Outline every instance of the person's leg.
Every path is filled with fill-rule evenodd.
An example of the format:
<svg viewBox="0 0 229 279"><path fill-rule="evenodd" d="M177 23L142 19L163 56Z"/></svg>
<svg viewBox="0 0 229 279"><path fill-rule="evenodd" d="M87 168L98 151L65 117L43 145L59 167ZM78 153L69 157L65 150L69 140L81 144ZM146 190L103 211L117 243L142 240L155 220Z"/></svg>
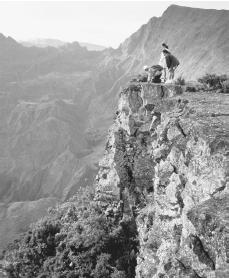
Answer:
<svg viewBox="0 0 229 279"><path fill-rule="evenodd" d="M173 79L172 78L172 68L170 68L169 71L169 80Z"/></svg>
<svg viewBox="0 0 229 279"><path fill-rule="evenodd" d="M174 67L172 70L172 79L174 79L175 71Z"/></svg>
<svg viewBox="0 0 229 279"><path fill-rule="evenodd" d="M170 77L169 77L172 81L174 78L174 68L171 68L170 71Z"/></svg>
<svg viewBox="0 0 229 279"><path fill-rule="evenodd" d="M165 83L166 79L166 68L164 68L163 71L163 80Z"/></svg>
<svg viewBox="0 0 229 279"><path fill-rule="evenodd" d="M152 72L150 71L148 71L148 82L152 82Z"/></svg>

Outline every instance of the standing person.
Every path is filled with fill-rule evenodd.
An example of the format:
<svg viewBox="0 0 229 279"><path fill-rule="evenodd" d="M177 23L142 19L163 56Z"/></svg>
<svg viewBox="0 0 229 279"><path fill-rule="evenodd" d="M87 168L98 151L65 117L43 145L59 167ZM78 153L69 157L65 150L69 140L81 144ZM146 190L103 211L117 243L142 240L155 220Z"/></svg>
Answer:
<svg viewBox="0 0 229 279"><path fill-rule="evenodd" d="M176 69L180 63L177 58L168 51L169 50L164 49L163 52L165 58L167 69L168 67L169 76L169 80L173 80L174 78L174 74Z"/></svg>
<svg viewBox="0 0 229 279"><path fill-rule="evenodd" d="M163 79L165 83L166 79L166 64L165 57L163 51L163 50L167 50L169 52L168 48L169 50L169 48L167 44L163 43L162 44L162 49L163 47L161 54L159 62L159 65L162 66L163 70Z"/></svg>

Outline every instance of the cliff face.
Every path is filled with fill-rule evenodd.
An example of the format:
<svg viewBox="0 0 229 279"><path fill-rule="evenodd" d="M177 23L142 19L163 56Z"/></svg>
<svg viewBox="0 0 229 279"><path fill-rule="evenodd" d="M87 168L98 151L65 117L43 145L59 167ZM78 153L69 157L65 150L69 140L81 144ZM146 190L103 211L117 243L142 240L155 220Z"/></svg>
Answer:
<svg viewBox="0 0 229 279"><path fill-rule="evenodd" d="M182 93L180 86L148 84L132 84L121 92L115 122L110 129L104 157L100 163L100 168L97 178L97 198L108 213L112 212L112 205L103 202L104 196L119 200L122 208L123 218L130 218L137 229L140 246L137 258L136 277L229 277L229 198L228 185L229 125L228 118L229 96L217 94L195 93Z"/></svg>

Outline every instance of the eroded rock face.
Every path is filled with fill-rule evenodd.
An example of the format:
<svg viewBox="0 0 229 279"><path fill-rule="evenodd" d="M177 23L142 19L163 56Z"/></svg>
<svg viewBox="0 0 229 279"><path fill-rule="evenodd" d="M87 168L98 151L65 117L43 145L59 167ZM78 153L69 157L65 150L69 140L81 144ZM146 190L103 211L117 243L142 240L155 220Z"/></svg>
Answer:
<svg viewBox="0 0 229 279"><path fill-rule="evenodd" d="M100 170L97 176L97 199L101 201L104 196L118 200L122 207L123 218L131 218L137 227L140 245L137 260L136 277L229 277L229 196L228 187L229 123L228 119L229 97L225 95L200 93L182 94L182 88L178 86L149 84L132 84L121 93L115 122L110 130L105 155L100 164Z"/></svg>

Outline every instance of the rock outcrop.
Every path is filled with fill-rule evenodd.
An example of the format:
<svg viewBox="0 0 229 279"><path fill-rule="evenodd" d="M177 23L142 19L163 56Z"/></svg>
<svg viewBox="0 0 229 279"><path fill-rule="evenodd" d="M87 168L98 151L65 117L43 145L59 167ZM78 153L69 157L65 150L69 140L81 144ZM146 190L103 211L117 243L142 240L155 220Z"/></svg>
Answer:
<svg viewBox="0 0 229 279"><path fill-rule="evenodd" d="M123 219L131 219L138 233L139 243L139 252L137 258L136 277L229 277L229 194L228 190L229 124L228 118L229 96L221 94L193 93L183 93L181 86L169 85L145 84L131 84L121 92L115 121L109 132L105 155L100 164L100 168L97 178L97 199L109 214L112 210L112 200L118 201L123 215ZM104 202L109 197L111 203Z"/></svg>

